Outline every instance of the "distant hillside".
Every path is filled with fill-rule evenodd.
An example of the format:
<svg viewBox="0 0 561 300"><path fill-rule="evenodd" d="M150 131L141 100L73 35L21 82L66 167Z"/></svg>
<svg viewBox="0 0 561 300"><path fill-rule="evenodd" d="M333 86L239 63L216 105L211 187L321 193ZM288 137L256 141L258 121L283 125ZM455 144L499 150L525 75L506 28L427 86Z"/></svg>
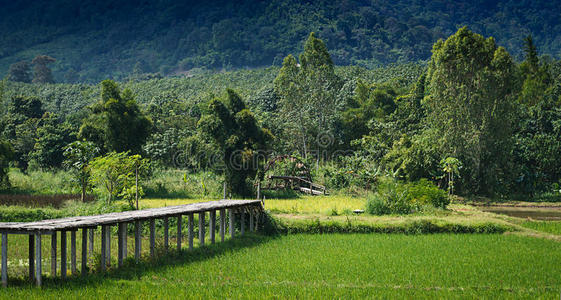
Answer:
<svg viewBox="0 0 561 300"><path fill-rule="evenodd" d="M23 0L11 2L3 1L0 13L0 74L6 74L10 64L22 60L29 60L38 54L46 54L58 59L53 66L56 81L82 81L95 82L108 77L122 80L132 72L174 74L200 67L222 69L279 65L287 54L300 52L303 40L313 30L327 43L336 64L372 66L389 63L424 60L429 58L432 45L437 39L449 36L461 25L467 25L474 31L487 36L493 36L516 57L520 58L523 37L532 33L541 52L557 58L561 56L561 21L558 1L487 1L483 0L437 1L414 0L394 1L389 0L301 1L294 0L186 1L163 0L159 1L71 0Z"/></svg>

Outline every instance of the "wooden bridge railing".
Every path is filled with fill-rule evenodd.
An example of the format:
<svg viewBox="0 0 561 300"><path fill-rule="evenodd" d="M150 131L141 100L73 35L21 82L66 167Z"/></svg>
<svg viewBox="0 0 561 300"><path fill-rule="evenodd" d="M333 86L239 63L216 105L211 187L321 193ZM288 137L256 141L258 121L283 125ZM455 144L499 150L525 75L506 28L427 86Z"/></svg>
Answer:
<svg viewBox="0 0 561 300"><path fill-rule="evenodd" d="M169 217L177 217L177 249L181 251L182 243L182 215L188 215L188 240L189 250L193 249L194 229L194 215L199 213L199 245L205 245L205 215L209 212L209 238L211 243L215 243L216 221L216 212L219 211L219 233L221 241L225 241L226 221L226 210L229 218L228 228L231 239L235 234L234 221L235 213L241 214L241 222L240 235L245 233L245 217L249 214L249 231L257 230L260 215L263 210L260 200L221 200L183 205L98 215L73 217L32 222L22 222L0 223L1 243L1 280L3 286L7 286L8 279L7 272L7 262L8 234L24 234L29 236L29 278L39 286L42 284L42 255L41 250L42 236L51 235L51 275L55 277L57 265L57 232L60 232L61 259L60 263L61 277L65 280L67 273L67 232L70 232L71 258L71 274L77 274L76 251L76 231L82 230L81 275L87 274L87 264L88 254L93 257L94 230L101 225L101 268L104 272L111 260L111 226L117 225L118 252L118 267L122 266L127 254L127 227L129 223L134 223L135 229L135 260L139 262L141 250L141 230L142 222L148 221L150 234L149 239L151 256L155 256L155 244L156 236L155 219L163 219L164 231L164 247L167 252L169 245Z"/></svg>

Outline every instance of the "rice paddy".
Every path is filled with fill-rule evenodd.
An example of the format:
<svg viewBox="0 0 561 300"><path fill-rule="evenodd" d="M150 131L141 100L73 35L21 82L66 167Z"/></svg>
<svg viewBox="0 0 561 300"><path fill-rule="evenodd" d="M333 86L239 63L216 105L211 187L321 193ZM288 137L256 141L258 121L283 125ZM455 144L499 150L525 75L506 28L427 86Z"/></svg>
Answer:
<svg viewBox="0 0 561 300"><path fill-rule="evenodd" d="M2 298L101 298L243 298L252 299L275 298L387 298L391 297L426 298L442 297L449 298L478 297L497 298L558 298L561 290L561 244L553 241L510 235L470 235L436 234L432 235L333 234L329 235L291 235L276 237L249 236L175 256L163 258L158 264L131 265L105 275L99 274L67 281L46 281L43 288L39 289L23 284L0 291Z"/></svg>

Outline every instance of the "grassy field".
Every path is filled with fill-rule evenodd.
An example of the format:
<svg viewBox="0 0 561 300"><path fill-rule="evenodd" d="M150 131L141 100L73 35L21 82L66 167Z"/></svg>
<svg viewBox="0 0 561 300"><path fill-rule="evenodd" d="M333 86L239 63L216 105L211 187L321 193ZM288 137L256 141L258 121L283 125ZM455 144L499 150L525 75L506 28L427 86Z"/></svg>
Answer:
<svg viewBox="0 0 561 300"><path fill-rule="evenodd" d="M561 271L558 267L561 257L561 244L553 241L509 235L459 235L445 234L411 236L407 235L354 234L350 235L292 235L276 237L249 236L175 256L169 256L156 263L149 262L136 266L128 266L105 275L99 274L70 280L64 284L57 280L47 280L41 290L25 284L16 285L0 291L2 298L125 298L249 298L253 299L272 298L377 298L400 297L417 298L436 297L457 298L461 297L558 298L561 290Z"/></svg>
<svg viewBox="0 0 561 300"><path fill-rule="evenodd" d="M438 209L409 215L389 215L385 216L355 215L351 210L364 208L365 198L333 195L326 197L303 197L287 199L267 199L265 206L284 233L313 232L348 232L344 234L293 234L272 236L250 235L200 248L195 237L195 250L188 251L184 242L183 252L175 252L175 225L170 224L170 253L163 256L159 223L157 236L158 258L150 259L148 254L147 227L144 231L143 258L139 265L132 261L134 246L131 225L129 229L128 250L129 257L124 268L112 268L106 273L98 272L100 245L98 231L96 235L95 256L88 262L92 269L87 277L72 277L66 281L50 276L50 240L47 236L42 240L44 283L43 289L36 289L24 279L27 274L27 236L9 236L9 287L0 291L0 298L139 298L248 298L252 299L273 298L466 298L481 297L494 298L558 298L561 291L561 269L557 268L561 260L561 222L527 220L486 212L470 205L452 204L447 211ZM165 199L150 198L140 200L143 208L167 206L207 201L211 199ZM66 213L87 213L93 204L72 204L59 211ZM426 232L492 232L497 234L421 234ZM116 232L112 233L112 266L116 265ZM402 232L407 234L381 234L372 232ZM79 255L82 247L79 242L76 249ZM82 240L80 230L76 241ZM371 232L370 234L358 234L352 232ZM516 234L499 234L507 231Z"/></svg>
<svg viewBox="0 0 561 300"><path fill-rule="evenodd" d="M275 213L317 214L328 215L345 214L352 214L352 210L359 209L364 209L366 199L358 197L338 196L302 196L298 198L282 199L266 199L264 202L265 209ZM191 199L158 199L151 198L141 200L141 206L147 208L167 206L186 204L200 202L205 200L197 198Z"/></svg>
<svg viewBox="0 0 561 300"><path fill-rule="evenodd" d="M526 228L529 228L534 230L553 234L557 235L561 235L561 221L526 221L520 224L520 225Z"/></svg>

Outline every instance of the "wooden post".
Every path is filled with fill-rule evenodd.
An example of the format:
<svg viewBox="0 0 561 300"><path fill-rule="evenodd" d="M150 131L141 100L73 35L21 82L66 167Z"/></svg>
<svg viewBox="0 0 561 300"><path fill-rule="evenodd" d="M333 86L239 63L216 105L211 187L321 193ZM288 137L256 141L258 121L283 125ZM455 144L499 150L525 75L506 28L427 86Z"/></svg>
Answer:
<svg viewBox="0 0 561 300"><path fill-rule="evenodd" d="M61 277L62 279L66 279L67 267L67 239L66 230L62 230L61 233Z"/></svg>
<svg viewBox="0 0 561 300"><path fill-rule="evenodd" d="M250 229L249 227L250 232L251 232L255 231L254 224L254 217L253 210L250 210L249 215L249 225Z"/></svg>
<svg viewBox="0 0 561 300"><path fill-rule="evenodd" d="M3 287L7 287L7 279L8 281L7 272L7 236L8 236L7 232L2 232L2 246L1 244L2 249L1 268L1 275L2 285Z"/></svg>
<svg viewBox="0 0 561 300"><path fill-rule="evenodd" d="M193 213L190 213L188 216L188 236L189 246L189 250L192 250L193 248L193 242L194 236L193 238L194 224L194 217Z"/></svg>
<svg viewBox="0 0 561 300"><path fill-rule="evenodd" d="M88 229L86 228L82 228L82 251L81 260L82 258L81 265L81 276L85 276L87 272L87 261L88 233Z"/></svg>
<svg viewBox="0 0 561 300"><path fill-rule="evenodd" d="M35 269L34 271L35 266L34 265L35 259L34 254L35 248L35 244L34 235L30 235L32 234L28 235L29 239L28 245L29 247L28 251L29 257L29 278L32 283L34 279L34 275Z"/></svg>
<svg viewBox="0 0 561 300"><path fill-rule="evenodd" d="M41 286L42 282L41 274L42 272L41 245L41 234L36 232L35 237L35 273L36 286Z"/></svg>
<svg viewBox="0 0 561 300"><path fill-rule="evenodd" d="M168 217L165 217L163 221L164 225L164 248L166 253L169 247L169 221Z"/></svg>
<svg viewBox="0 0 561 300"><path fill-rule="evenodd" d="M224 242L225 238L225 230L226 222L225 224L226 211L225 209L221 209L220 212L220 227L219 231L220 231L221 242Z"/></svg>
<svg viewBox="0 0 561 300"><path fill-rule="evenodd" d="M109 267L111 264L111 227L112 226L108 225L106 227L106 239L107 237L106 245L107 249L106 252L106 256L107 266Z"/></svg>
<svg viewBox="0 0 561 300"><path fill-rule="evenodd" d="M232 208L230 208L229 210L228 208L229 216L229 229L230 237L233 238L234 238L235 233L234 222L234 213Z"/></svg>
<svg viewBox="0 0 561 300"><path fill-rule="evenodd" d="M141 221L139 220L135 220L135 259L136 263L139 263L140 259L141 251Z"/></svg>
<svg viewBox="0 0 561 300"><path fill-rule="evenodd" d="M125 260L128 256L127 248L128 240L127 242L128 235L127 231L128 227L128 223L127 222L123 222L123 247L122 251L123 259Z"/></svg>
<svg viewBox="0 0 561 300"><path fill-rule="evenodd" d="M180 215L178 216L177 225L177 251L181 251L182 235L182 216Z"/></svg>
<svg viewBox="0 0 561 300"><path fill-rule="evenodd" d="M93 257L94 253L94 233L95 227L89 229L89 243L88 247L89 251L89 257Z"/></svg>
<svg viewBox="0 0 561 300"><path fill-rule="evenodd" d="M257 185L257 200L260 200L261 188L261 181L259 181Z"/></svg>
<svg viewBox="0 0 561 300"><path fill-rule="evenodd" d="M240 223L241 221L241 227L240 234L242 237L245 233L245 214L246 214L244 210L242 210L241 214L241 218Z"/></svg>
<svg viewBox="0 0 561 300"><path fill-rule="evenodd" d="M106 226L104 225L102 225L101 230L101 263L100 261L101 266L101 270L104 271L106 270L106 256L107 244L106 246L107 240L107 233Z"/></svg>
<svg viewBox="0 0 561 300"><path fill-rule="evenodd" d="M152 217L149 222L150 226L150 256L153 258L155 255L155 221Z"/></svg>
<svg viewBox="0 0 561 300"><path fill-rule="evenodd" d="M198 219L199 227L199 238L200 246L204 246L205 236L205 217L206 213L204 212L200 212L199 215L199 221Z"/></svg>
<svg viewBox="0 0 561 300"><path fill-rule="evenodd" d="M76 230L72 230L71 233L71 271L72 275L76 275L77 274L76 257Z"/></svg>
<svg viewBox="0 0 561 300"><path fill-rule="evenodd" d="M210 217L209 224L209 228L210 242L214 244L215 242L215 234L216 212L217 211L213 210L209 212L209 219Z"/></svg>
<svg viewBox="0 0 561 300"><path fill-rule="evenodd" d="M223 185L223 199L226 199L226 182L224 182Z"/></svg>
<svg viewBox="0 0 561 300"><path fill-rule="evenodd" d="M57 256L57 234L55 230L51 236L51 276L54 277L56 276Z"/></svg>
<svg viewBox="0 0 561 300"><path fill-rule="evenodd" d="M125 255L126 257L126 253L124 251L124 239L126 239L126 223L118 223L118 235L117 233L118 239L118 267L122 267L123 265L123 261Z"/></svg>

